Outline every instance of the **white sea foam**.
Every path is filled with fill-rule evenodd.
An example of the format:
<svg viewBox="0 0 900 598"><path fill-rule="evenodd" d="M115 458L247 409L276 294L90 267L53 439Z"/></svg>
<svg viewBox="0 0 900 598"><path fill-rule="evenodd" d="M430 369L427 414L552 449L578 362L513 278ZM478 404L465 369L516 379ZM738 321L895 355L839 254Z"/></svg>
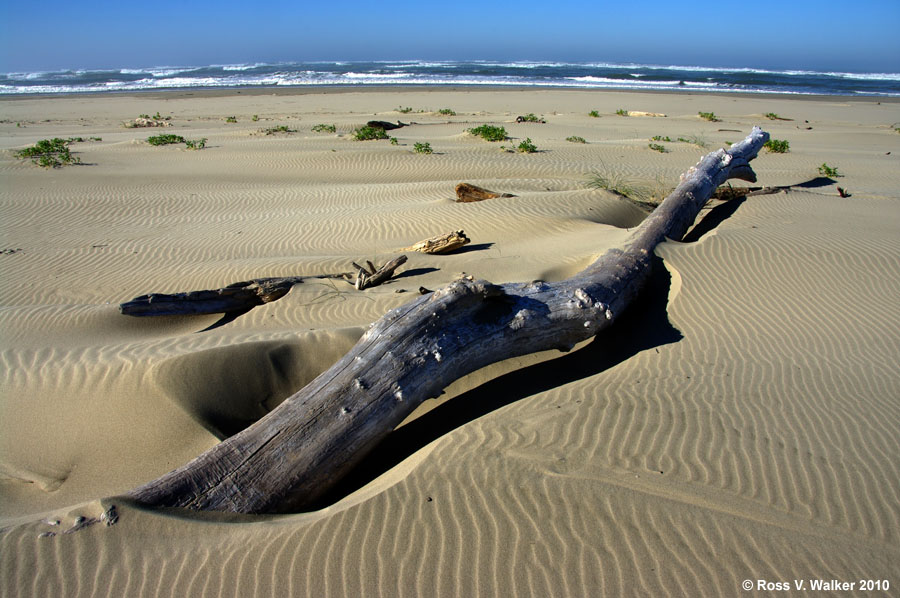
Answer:
<svg viewBox="0 0 900 598"><path fill-rule="evenodd" d="M197 87L330 85L457 85L542 86L646 90L659 89L752 93L870 95L900 97L900 73L856 73L744 68L717 68L697 66L644 65L633 63L576 63L545 61L482 61L394 60L375 62L248 63L202 66L162 66L108 70L69 70L9 73L0 76L5 85L0 88L1 94L42 93L64 93Z"/></svg>

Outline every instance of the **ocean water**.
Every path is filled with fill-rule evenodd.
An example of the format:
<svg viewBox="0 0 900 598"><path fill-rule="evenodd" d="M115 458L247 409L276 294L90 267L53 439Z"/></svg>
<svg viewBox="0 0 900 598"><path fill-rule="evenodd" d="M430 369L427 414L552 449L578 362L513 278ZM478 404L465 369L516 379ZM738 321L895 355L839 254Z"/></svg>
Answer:
<svg viewBox="0 0 900 598"><path fill-rule="evenodd" d="M671 90L720 93L760 93L900 97L900 73L860 73L812 71L600 63L453 61L380 61L376 62L311 62L134 68L10 73L0 74L0 94L106 92L198 88L280 87L333 85L344 86L389 85L519 86L641 90Z"/></svg>

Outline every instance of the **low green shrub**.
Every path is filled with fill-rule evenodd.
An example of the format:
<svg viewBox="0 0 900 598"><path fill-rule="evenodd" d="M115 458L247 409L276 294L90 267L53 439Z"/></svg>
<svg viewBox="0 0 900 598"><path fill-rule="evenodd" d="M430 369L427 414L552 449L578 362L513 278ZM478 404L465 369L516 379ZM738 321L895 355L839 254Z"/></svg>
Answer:
<svg viewBox="0 0 900 598"><path fill-rule="evenodd" d="M453 110L449 108L443 108L438 110L438 114L449 116L455 116L457 113Z"/></svg>
<svg viewBox="0 0 900 598"><path fill-rule="evenodd" d="M585 144L586 140L582 137L578 136L571 136L566 138L566 142L567 141L574 143L578 143Z"/></svg>
<svg viewBox="0 0 900 598"><path fill-rule="evenodd" d="M765 143L764 146L770 153L785 153L789 152L789 142L786 140L771 139Z"/></svg>
<svg viewBox="0 0 900 598"><path fill-rule="evenodd" d="M505 140L507 137L507 133L504 127L500 126L501 127L486 124L478 127L468 129L468 132L472 134L480 137L488 141L496 142Z"/></svg>
<svg viewBox="0 0 900 598"><path fill-rule="evenodd" d="M312 127L312 132L321 132L336 133L336 125L332 124L318 124Z"/></svg>
<svg viewBox="0 0 900 598"><path fill-rule="evenodd" d="M829 166L824 162L822 165L818 167L818 173L826 177L835 178L843 176L839 173L837 168Z"/></svg>
<svg viewBox="0 0 900 598"><path fill-rule="evenodd" d="M525 122L543 122L540 118L533 113L528 113L528 114L518 117L516 121Z"/></svg>
<svg viewBox="0 0 900 598"><path fill-rule="evenodd" d="M596 118L599 118L600 116L599 112L596 110L591 110L588 114L588 116Z"/></svg>
<svg viewBox="0 0 900 598"><path fill-rule="evenodd" d="M701 112L697 112L699 116L704 119L711 122L720 122L720 119L712 112Z"/></svg>
<svg viewBox="0 0 900 598"><path fill-rule="evenodd" d="M669 151L663 146L663 145L655 143L652 143L648 144L649 148L653 150L661 153L665 153Z"/></svg>
<svg viewBox="0 0 900 598"><path fill-rule="evenodd" d="M672 140L668 136L664 136L656 135L650 138L651 141L658 141L671 142Z"/></svg>
<svg viewBox="0 0 900 598"><path fill-rule="evenodd" d="M354 139L359 141L370 140L389 139L383 128L373 127L367 125L354 130L353 135Z"/></svg>
<svg viewBox="0 0 900 598"><path fill-rule="evenodd" d="M225 118L225 122L228 123L236 123L238 122L236 116L229 116Z"/></svg>
<svg viewBox="0 0 900 598"><path fill-rule="evenodd" d="M538 151L537 147L529 137L524 140L517 146L517 151L521 153L534 153Z"/></svg>
<svg viewBox="0 0 900 598"><path fill-rule="evenodd" d="M417 142L414 145L413 151L416 153L425 154L432 154L433 152L432 147L431 149L430 143L426 142L423 143Z"/></svg>
<svg viewBox="0 0 900 598"><path fill-rule="evenodd" d="M26 159L30 158L34 164L44 167L51 168L61 167L65 165L77 164L81 162L80 158L72 156L68 146L70 140L66 140L59 138L54 138L49 140L40 140L32 146L15 152L15 156L22 159Z"/></svg>
<svg viewBox="0 0 900 598"><path fill-rule="evenodd" d="M289 128L287 125L280 125L278 126L269 128L261 130L267 135L274 135L280 133L294 133L298 130Z"/></svg>
<svg viewBox="0 0 900 598"><path fill-rule="evenodd" d="M155 136L149 136L146 141L152 145L156 146L180 143L184 143L185 139L181 136L172 134L163 134Z"/></svg>
<svg viewBox="0 0 900 598"><path fill-rule="evenodd" d="M625 109L618 109L617 111L616 109L616 114L620 116L629 116L628 111Z"/></svg>
<svg viewBox="0 0 900 598"><path fill-rule="evenodd" d="M185 142L187 149L198 150L204 149L208 138L202 138L198 140L185 140Z"/></svg>

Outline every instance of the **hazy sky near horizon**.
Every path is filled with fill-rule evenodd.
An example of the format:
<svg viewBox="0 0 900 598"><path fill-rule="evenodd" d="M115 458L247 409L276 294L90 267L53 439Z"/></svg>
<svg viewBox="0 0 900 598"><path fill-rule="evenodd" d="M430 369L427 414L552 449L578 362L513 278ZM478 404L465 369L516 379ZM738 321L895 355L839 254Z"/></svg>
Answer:
<svg viewBox="0 0 900 598"><path fill-rule="evenodd" d="M648 0L632 3L575 0L498 2L462 0L450 3L396 1L380 4L352 1L315 2L210 0L145 2L46 0L42 2L0 1L0 72L51 70L333 60L453 59L591 61L900 73L900 0L759 0L755 2L687 2Z"/></svg>

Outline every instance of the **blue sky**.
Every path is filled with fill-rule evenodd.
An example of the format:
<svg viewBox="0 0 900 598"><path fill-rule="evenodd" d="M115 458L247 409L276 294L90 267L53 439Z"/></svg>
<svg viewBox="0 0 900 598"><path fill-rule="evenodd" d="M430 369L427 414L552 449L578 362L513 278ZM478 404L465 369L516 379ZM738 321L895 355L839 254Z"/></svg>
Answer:
<svg viewBox="0 0 900 598"><path fill-rule="evenodd" d="M396 0L384 3L316 0L309 2L168 1L155 2L46 0L41 2L0 0L0 72L88 68L104 68L320 60L468 59L505 60L611 61L665 64L891 72L900 72L900 0L779 0L706 2L577 0L500 2L460 0L445 2Z"/></svg>

